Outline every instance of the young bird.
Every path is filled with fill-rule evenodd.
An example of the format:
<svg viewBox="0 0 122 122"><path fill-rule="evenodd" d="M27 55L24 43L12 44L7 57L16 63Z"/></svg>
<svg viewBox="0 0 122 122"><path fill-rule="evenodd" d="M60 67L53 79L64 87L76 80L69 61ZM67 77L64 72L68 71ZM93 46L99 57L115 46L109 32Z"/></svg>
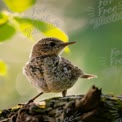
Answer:
<svg viewBox="0 0 122 122"><path fill-rule="evenodd" d="M32 85L36 87L41 93L29 101L30 102L31 102L39 96L44 93L55 92L55 93L62 92L62 96L66 96L67 89L71 88L79 78L84 78L88 79L95 78L96 76L91 74L87 74L82 71L82 70L75 66L68 60L60 56L61 53L66 46L76 43L74 42L64 42L56 38L43 38L34 45L32 49L29 61L28 61L24 67L24 73L29 81L30 81Z"/></svg>

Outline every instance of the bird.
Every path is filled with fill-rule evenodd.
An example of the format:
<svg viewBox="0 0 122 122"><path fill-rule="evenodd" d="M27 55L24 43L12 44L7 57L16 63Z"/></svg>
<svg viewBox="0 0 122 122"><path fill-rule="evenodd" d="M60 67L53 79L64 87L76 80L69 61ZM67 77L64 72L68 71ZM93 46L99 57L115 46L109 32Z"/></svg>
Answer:
<svg viewBox="0 0 122 122"><path fill-rule="evenodd" d="M62 92L62 96L65 97L67 93L67 90L73 86L79 78L89 79L94 78L98 77L97 76L92 74L88 74L84 72L79 68L73 64L68 60L65 58L61 56L61 54L66 46L72 45L73 44L77 42L65 42L59 39L52 37L46 37L48 38L43 38L34 44L31 51L28 62L25 65L23 69L23 72L26 77L31 84L35 87L36 87L39 92L39 94L30 100L29 100L28 104L29 103L33 101L38 97L44 93L48 93L52 92L57 93Z"/></svg>

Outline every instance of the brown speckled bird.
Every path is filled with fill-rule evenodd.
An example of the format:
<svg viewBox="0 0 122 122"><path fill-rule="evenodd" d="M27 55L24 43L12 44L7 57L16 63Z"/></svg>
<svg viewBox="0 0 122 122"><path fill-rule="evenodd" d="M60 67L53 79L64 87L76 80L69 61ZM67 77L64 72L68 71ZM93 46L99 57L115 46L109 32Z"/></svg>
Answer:
<svg viewBox="0 0 122 122"><path fill-rule="evenodd" d="M67 89L71 88L79 78L84 78L88 79L95 78L96 76L91 74L87 74L85 73L80 69L72 64L71 62L64 58L60 56L61 53L66 46L76 43L74 42L64 42L56 38L43 38L34 45L32 49L29 61L28 61L24 67L24 73L29 81L30 81L32 85L36 87L41 93L31 100L32 101L36 98L43 93L56 92L54 93L62 92L62 96L66 96Z"/></svg>

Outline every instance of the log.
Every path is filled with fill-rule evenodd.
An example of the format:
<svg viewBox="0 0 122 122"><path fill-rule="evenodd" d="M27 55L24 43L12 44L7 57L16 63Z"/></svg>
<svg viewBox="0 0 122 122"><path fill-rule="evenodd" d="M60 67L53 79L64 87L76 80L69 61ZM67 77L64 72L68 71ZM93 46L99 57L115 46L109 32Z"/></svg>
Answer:
<svg viewBox="0 0 122 122"><path fill-rule="evenodd" d="M101 90L94 86L92 86L86 94L87 95L74 95L63 97L57 97L48 99L38 102L32 102L28 104L20 104L15 107L8 109L2 110L0 113L0 122L122 122L122 97L117 97L110 95L102 95Z"/></svg>

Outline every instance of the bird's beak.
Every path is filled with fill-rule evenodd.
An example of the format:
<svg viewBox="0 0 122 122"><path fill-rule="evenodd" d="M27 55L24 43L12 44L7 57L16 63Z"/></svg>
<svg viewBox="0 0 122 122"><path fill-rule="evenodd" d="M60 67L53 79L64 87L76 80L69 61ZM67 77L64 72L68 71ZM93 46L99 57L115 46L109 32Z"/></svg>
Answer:
<svg viewBox="0 0 122 122"><path fill-rule="evenodd" d="M66 42L64 43L63 44L64 48L65 47L72 44L77 43L75 42Z"/></svg>

